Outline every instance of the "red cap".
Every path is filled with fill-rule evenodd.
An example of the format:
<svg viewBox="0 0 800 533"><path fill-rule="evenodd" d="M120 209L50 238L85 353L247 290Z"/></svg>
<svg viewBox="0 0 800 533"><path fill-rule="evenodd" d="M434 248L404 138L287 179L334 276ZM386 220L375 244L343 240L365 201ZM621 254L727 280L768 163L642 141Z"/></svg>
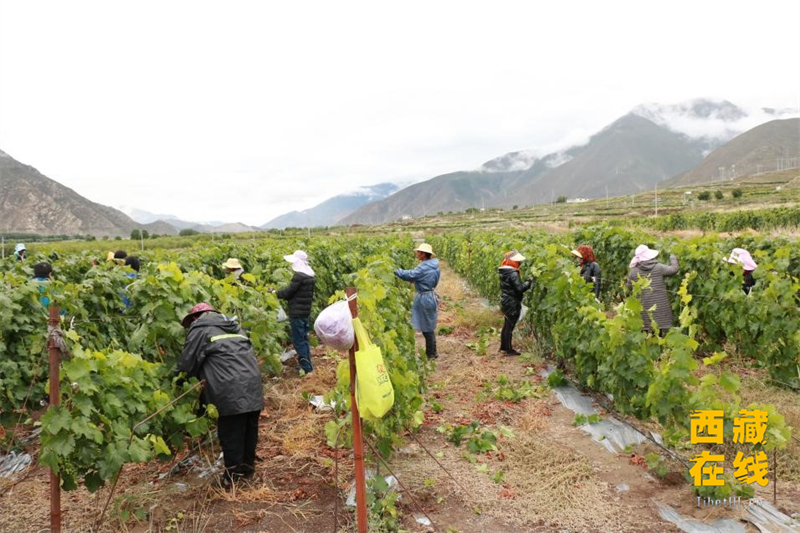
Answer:
<svg viewBox="0 0 800 533"><path fill-rule="evenodd" d="M184 328L189 327L191 318L199 314L206 312L217 312L216 309L209 304L204 302L202 302L195 305L183 319L181 322Z"/></svg>

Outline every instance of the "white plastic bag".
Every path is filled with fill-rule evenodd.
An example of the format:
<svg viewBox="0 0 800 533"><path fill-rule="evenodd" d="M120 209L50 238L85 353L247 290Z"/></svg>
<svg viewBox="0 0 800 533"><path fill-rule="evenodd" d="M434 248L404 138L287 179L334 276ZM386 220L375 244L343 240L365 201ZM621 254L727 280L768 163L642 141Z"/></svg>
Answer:
<svg viewBox="0 0 800 533"><path fill-rule="evenodd" d="M521 307L520 317L519 315L518 323L522 323L524 320L527 314L529 309L527 306L523 305Z"/></svg>
<svg viewBox="0 0 800 533"><path fill-rule="evenodd" d="M278 323L282 323L287 321L288 317L285 311L282 306L279 306L277 313L277 319Z"/></svg>
<svg viewBox="0 0 800 533"><path fill-rule="evenodd" d="M314 329L319 340L324 344L340 351L347 351L352 347L354 340L354 333L349 305L346 301L339 301L325 308L318 316L314 324Z"/></svg>

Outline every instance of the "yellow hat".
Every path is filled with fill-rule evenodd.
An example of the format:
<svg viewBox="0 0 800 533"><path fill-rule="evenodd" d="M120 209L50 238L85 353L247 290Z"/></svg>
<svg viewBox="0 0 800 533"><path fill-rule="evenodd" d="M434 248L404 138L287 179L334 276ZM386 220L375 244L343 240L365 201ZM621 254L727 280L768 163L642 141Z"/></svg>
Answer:
<svg viewBox="0 0 800 533"><path fill-rule="evenodd" d="M235 270L239 269L243 269L243 268L240 262L237 258L229 258L222 266L227 269L231 269Z"/></svg>
<svg viewBox="0 0 800 533"><path fill-rule="evenodd" d="M431 245L430 245L426 243L423 243L413 250L416 251L430 254L433 256L435 256L432 249Z"/></svg>

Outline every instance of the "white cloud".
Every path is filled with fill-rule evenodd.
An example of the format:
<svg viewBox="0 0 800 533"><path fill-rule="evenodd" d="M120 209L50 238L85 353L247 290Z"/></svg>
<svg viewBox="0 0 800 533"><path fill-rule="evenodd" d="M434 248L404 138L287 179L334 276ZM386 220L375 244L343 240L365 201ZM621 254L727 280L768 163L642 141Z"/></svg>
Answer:
<svg viewBox="0 0 800 533"><path fill-rule="evenodd" d="M683 133L693 138L706 138L724 142L741 133L771 120L794 118L800 116L800 110L787 108L767 112L761 107L753 106L742 108L723 101L708 99L699 99L673 104L662 104L652 103L638 106L632 111L658 124L663 125L676 132ZM695 106L700 106L710 113L700 116L695 111Z"/></svg>
<svg viewBox="0 0 800 533"><path fill-rule="evenodd" d="M557 152L555 157L547 161L546 165L551 168L555 168L564 164L571 160L572 156L563 152Z"/></svg>
<svg viewBox="0 0 800 533"><path fill-rule="evenodd" d="M286 211L303 209L353 187L388 181L414 181L455 170L473 168L506 152L532 149L546 153L570 136L585 138L642 102L676 102L708 94L748 107L800 107L800 72L794 67L800 2L693 2L691 18L672 1L634 2L391 1L139 1L5 0L0 3L0 148L92 199L110 205L126 205L191 220L217 219L260 224Z"/></svg>

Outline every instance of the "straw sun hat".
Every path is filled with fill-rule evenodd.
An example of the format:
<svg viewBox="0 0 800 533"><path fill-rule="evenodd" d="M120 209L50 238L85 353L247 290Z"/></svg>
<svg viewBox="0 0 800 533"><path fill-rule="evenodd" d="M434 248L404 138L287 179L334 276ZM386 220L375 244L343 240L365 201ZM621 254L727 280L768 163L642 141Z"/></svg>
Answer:
<svg viewBox="0 0 800 533"><path fill-rule="evenodd" d="M417 247L413 250L416 251L431 254L432 256L436 256L435 255L431 246L431 245L426 243L422 243Z"/></svg>
<svg viewBox="0 0 800 533"><path fill-rule="evenodd" d="M229 258L222 266L227 269L234 269L234 270L243 268L240 262L237 258Z"/></svg>

